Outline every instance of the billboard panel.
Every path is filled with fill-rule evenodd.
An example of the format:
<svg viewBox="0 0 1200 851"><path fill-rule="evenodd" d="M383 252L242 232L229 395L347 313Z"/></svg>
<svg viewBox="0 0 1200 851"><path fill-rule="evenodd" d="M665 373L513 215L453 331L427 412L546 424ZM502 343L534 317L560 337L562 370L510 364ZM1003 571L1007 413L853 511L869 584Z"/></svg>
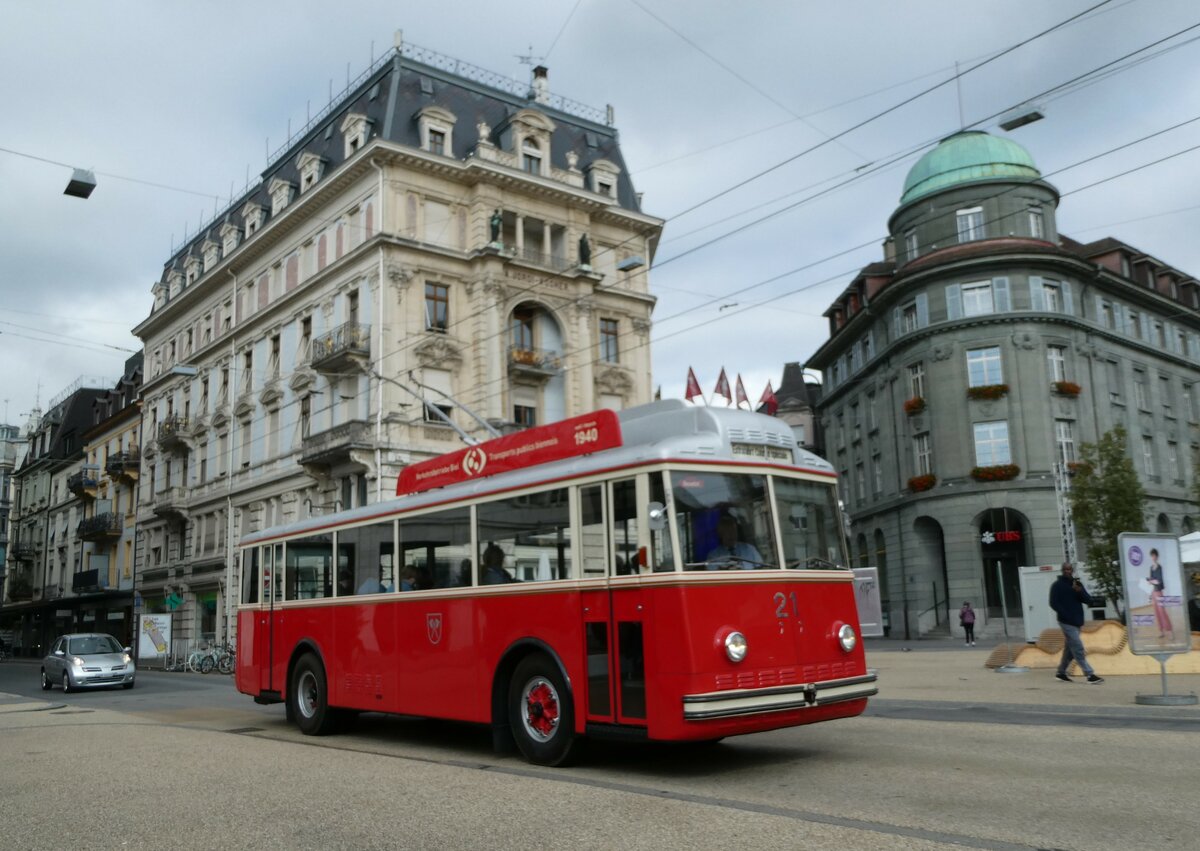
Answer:
<svg viewBox="0 0 1200 851"><path fill-rule="evenodd" d="M1118 538L1124 596L1126 601L1127 625L1131 652L1140 655L1184 653L1190 651L1191 639L1187 618L1179 542L1176 537L1139 533L1121 533Z"/></svg>
<svg viewBox="0 0 1200 851"><path fill-rule="evenodd" d="M138 658L143 659L166 656L170 653L172 615L168 613L162 614L142 614L137 617L138 629Z"/></svg>

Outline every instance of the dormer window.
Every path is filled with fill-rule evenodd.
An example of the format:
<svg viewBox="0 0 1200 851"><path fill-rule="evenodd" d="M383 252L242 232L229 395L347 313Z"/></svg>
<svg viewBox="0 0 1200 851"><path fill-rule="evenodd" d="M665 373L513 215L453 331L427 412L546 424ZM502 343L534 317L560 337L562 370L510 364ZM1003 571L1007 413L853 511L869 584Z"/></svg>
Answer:
<svg viewBox="0 0 1200 851"><path fill-rule="evenodd" d="M310 152L300 154L296 164L300 177L300 189L301 195L309 190L321 179L323 173L324 159Z"/></svg>
<svg viewBox="0 0 1200 851"><path fill-rule="evenodd" d="M186 279L186 284L190 286L193 283L201 276L201 264L199 259L194 256L190 256L185 263Z"/></svg>
<svg viewBox="0 0 1200 851"><path fill-rule="evenodd" d="M245 234L247 238L253 235L261 227L264 211L263 206L252 202L245 205L242 211L242 215L245 226Z"/></svg>
<svg viewBox="0 0 1200 851"><path fill-rule="evenodd" d="M222 255L226 257L234 251L238 244L239 233L238 228L228 221L220 228L220 234L222 241Z"/></svg>
<svg viewBox="0 0 1200 851"><path fill-rule="evenodd" d="M522 143L521 156L521 164L522 170L528 173L536 175L540 175L542 171L542 151L536 140L529 138L525 138Z"/></svg>
<svg viewBox="0 0 1200 851"><path fill-rule="evenodd" d="M218 264L220 257L218 244L214 241L210 240L206 240L203 245L203 269L206 273Z"/></svg>
<svg viewBox="0 0 1200 851"><path fill-rule="evenodd" d="M268 187L272 206L272 216L276 216L287 206L291 199L294 188L294 184L276 177L272 179Z"/></svg>
<svg viewBox="0 0 1200 851"><path fill-rule="evenodd" d="M152 293L154 298L154 303L155 309L160 309L166 304L167 298L167 293L166 288L160 283L156 283L152 289Z"/></svg>
<svg viewBox="0 0 1200 851"><path fill-rule="evenodd" d="M453 113L441 107L431 105L421 109L416 114L421 148L433 154L441 156L453 156L453 142L452 135L456 117Z"/></svg>
<svg viewBox="0 0 1200 851"><path fill-rule="evenodd" d="M344 139L344 156L348 159L365 146L369 135L370 121L364 114L349 113L343 120L340 126Z"/></svg>
<svg viewBox="0 0 1200 851"><path fill-rule="evenodd" d="M589 168L590 186L593 192L611 198L616 199L617 178L620 172L620 168L607 159L600 159L593 162Z"/></svg>
<svg viewBox="0 0 1200 851"><path fill-rule="evenodd" d="M173 269L169 274L167 278L167 297L172 298L176 297L182 289L183 285L183 274L177 269Z"/></svg>

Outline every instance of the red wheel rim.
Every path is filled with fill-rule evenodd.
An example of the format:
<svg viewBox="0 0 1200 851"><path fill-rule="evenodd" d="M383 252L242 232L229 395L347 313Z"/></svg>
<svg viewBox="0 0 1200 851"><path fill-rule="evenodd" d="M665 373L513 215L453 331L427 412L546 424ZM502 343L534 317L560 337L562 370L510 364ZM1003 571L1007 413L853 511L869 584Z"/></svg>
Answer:
<svg viewBox="0 0 1200 851"><path fill-rule="evenodd" d="M524 728L531 737L540 742L547 742L555 735L560 719L559 697L555 688L546 678L538 676L532 679L526 685L522 694L521 711Z"/></svg>

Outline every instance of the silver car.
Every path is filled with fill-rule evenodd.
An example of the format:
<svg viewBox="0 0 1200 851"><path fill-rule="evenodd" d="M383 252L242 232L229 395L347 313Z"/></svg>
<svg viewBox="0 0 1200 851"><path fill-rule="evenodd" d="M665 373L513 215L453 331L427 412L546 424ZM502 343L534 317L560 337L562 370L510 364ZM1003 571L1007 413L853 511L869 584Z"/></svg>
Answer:
<svg viewBox="0 0 1200 851"><path fill-rule="evenodd" d="M52 646L49 654L44 657L41 672L41 685L43 690L48 690L57 682L66 693L79 688L121 685L125 689L133 688L135 680L135 666L129 648L124 647L111 635L95 633L61 635Z"/></svg>

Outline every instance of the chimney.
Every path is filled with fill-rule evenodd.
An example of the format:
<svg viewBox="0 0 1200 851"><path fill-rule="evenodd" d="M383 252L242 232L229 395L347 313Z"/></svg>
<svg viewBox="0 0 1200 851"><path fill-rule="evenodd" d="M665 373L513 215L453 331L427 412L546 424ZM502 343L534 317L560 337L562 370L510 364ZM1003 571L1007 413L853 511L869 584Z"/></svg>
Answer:
<svg viewBox="0 0 1200 851"><path fill-rule="evenodd" d="M545 104L549 103L548 73L548 67L541 65L537 65L533 70L532 95L534 101L541 104Z"/></svg>

